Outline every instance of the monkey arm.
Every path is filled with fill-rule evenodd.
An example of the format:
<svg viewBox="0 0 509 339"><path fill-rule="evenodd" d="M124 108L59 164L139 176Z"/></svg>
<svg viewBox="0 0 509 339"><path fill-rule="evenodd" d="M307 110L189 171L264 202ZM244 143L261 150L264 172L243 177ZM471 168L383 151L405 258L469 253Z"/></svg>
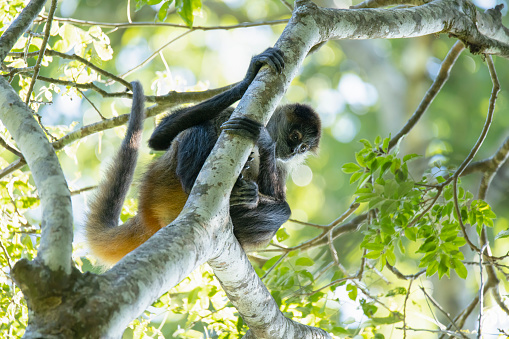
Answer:
<svg viewBox="0 0 509 339"><path fill-rule="evenodd" d="M189 194L200 171L204 163L215 144L218 137L216 130L211 122L208 122L192 127L183 134L179 141L179 145L177 157L178 161L177 164L176 173L180 180L183 190Z"/></svg>
<svg viewBox="0 0 509 339"><path fill-rule="evenodd" d="M180 109L164 118L156 128L153 133L149 141L149 147L155 150L166 150L170 145L172 141L181 131L200 124L216 117L224 110L242 98L242 97L262 66L266 64L280 74L284 66L283 54L279 49L269 48L262 53L253 57L243 80L232 88L210 99L191 107Z"/></svg>
<svg viewBox="0 0 509 339"><path fill-rule="evenodd" d="M257 182L260 188L260 192L277 200L283 200L287 199L285 193L286 189L285 183L286 179L286 173L283 173L278 169L275 150L276 150L276 145L268 132L265 128L261 129L258 144L260 159L260 168Z"/></svg>

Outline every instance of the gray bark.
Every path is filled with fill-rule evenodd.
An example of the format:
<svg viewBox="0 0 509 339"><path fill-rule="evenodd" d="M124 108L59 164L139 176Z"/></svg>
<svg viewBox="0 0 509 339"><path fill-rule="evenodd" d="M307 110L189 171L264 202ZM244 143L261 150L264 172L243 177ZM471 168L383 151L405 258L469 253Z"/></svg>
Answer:
<svg viewBox="0 0 509 339"><path fill-rule="evenodd" d="M38 257L53 271L62 270L68 275L71 271L71 263L73 232L72 212L70 194L65 178L54 150L42 129L33 116L31 111L20 98L10 85L4 78L0 76L0 101L2 105L0 112L0 119L12 135L31 170L41 200L42 212L42 228L41 241L38 250Z"/></svg>

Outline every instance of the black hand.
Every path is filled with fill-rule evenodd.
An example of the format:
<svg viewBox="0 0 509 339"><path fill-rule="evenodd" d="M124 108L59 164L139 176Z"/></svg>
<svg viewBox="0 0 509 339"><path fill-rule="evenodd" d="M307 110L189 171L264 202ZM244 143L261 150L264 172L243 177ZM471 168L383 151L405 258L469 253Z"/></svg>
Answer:
<svg viewBox="0 0 509 339"><path fill-rule="evenodd" d="M245 117L239 117L237 118L231 118L223 124L221 125L221 129L229 133L235 134L250 138L255 141L257 141L260 135L260 132L263 127L261 124L253 120L249 119Z"/></svg>

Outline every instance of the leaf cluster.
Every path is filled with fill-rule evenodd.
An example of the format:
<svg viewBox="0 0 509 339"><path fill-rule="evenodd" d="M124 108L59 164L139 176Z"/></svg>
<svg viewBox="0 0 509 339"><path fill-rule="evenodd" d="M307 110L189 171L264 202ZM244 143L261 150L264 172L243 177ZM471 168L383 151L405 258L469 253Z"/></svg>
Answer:
<svg viewBox="0 0 509 339"><path fill-rule="evenodd" d="M388 151L389 138L382 140L379 136L372 145L368 140L360 140L365 147L355 154L356 162L343 165L343 172L351 174L350 183L357 183L356 201L364 204L370 215L368 228L365 232L361 247L366 250L365 258L373 260L377 269L382 270L386 264L393 266L397 264L397 255L404 255L408 247L413 243L419 248L415 251L419 256L419 267L426 268L426 275L431 276L438 272L439 279L445 274L449 276L451 269L464 280L467 276L467 270L462 262L465 258L461 249L466 243L457 216L454 212L453 185L442 176L430 177L429 172L416 182L409 173L408 163L419 156L415 154L409 154L399 157L397 151ZM462 221L476 227L478 234L484 225L492 227L495 216L487 202L472 199L473 194L459 187L458 192L458 203L462 216Z"/></svg>

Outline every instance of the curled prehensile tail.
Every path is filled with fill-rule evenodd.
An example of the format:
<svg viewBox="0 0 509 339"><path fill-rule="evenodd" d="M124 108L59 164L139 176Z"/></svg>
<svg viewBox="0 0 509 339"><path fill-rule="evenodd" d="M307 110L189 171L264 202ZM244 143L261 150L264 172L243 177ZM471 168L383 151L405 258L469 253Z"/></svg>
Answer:
<svg viewBox="0 0 509 339"><path fill-rule="evenodd" d="M149 238L150 236L142 225L138 216L130 219L122 225L118 227L118 221L125 198L132 182L140 145L145 115L144 110L144 93L140 82L132 82L133 90L133 101L126 135L105 176L99 185L97 191L90 204L85 226L86 236L91 252L105 264L111 264L117 261Z"/></svg>

